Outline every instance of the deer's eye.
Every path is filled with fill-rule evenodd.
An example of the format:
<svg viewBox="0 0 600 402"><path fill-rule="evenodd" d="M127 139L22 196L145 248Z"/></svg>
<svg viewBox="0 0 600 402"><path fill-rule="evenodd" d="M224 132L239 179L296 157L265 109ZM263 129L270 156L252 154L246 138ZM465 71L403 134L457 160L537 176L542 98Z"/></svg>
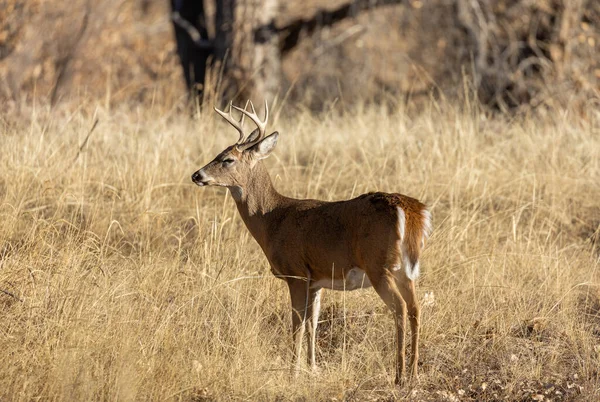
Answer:
<svg viewBox="0 0 600 402"><path fill-rule="evenodd" d="M234 164L235 162L235 160L233 159L226 159L222 161L223 166L228 167Z"/></svg>

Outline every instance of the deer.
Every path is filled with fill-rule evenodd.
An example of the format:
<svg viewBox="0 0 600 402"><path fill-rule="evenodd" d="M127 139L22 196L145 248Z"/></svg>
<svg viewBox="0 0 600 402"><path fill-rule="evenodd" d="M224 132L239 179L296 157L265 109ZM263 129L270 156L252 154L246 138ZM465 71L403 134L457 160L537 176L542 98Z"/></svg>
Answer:
<svg viewBox="0 0 600 402"><path fill-rule="evenodd" d="M319 318L321 290L326 289L349 291L372 287L393 314L396 332L396 346L395 384L401 386L406 376L405 359L405 331L407 312L411 330L411 348L410 377L417 380L419 350L420 308L415 289L415 282L420 272L419 257L432 230L431 214L426 205L414 198L396 193L372 192L344 201L324 201L312 199L297 199L284 196L277 191L262 160L268 157L277 145L278 131L265 136L270 111L265 100L264 119L260 119L252 102L248 101L244 108L229 104L229 112L213 109L240 133L238 141L220 152L212 161L192 174L192 181L199 186L219 186L228 188L245 225L266 256L273 274L286 282L291 300L293 355L292 371L296 376L300 370L304 333L308 331L307 363L313 371L317 370L315 351L316 332ZM243 128L246 116L258 127L246 135ZM235 118L232 108L242 116Z"/></svg>

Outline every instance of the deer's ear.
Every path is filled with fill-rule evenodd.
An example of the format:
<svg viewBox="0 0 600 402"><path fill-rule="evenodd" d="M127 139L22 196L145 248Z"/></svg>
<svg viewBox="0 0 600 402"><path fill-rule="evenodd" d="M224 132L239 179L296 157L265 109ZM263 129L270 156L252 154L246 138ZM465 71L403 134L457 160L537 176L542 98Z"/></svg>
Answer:
<svg viewBox="0 0 600 402"><path fill-rule="evenodd" d="M277 143L278 137L278 132L274 132L250 148L250 150L255 158L260 160L268 157L275 147Z"/></svg>

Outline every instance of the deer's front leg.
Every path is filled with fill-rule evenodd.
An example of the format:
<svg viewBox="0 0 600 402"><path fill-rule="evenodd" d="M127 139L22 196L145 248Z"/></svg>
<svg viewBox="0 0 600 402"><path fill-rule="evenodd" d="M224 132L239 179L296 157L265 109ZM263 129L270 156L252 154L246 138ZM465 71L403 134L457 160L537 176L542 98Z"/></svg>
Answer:
<svg viewBox="0 0 600 402"><path fill-rule="evenodd" d="M293 374L297 375L299 371L301 362L301 353L306 321L308 312L310 288L309 287L309 280L293 279L288 279L288 285L291 299L292 309L292 332L294 356Z"/></svg>
<svg viewBox="0 0 600 402"><path fill-rule="evenodd" d="M308 302L308 310L307 314L308 318L307 324L308 328L308 336L309 340L308 349L308 362L312 370L316 371L317 367L316 362L316 333L320 309L320 303L321 289L309 289Z"/></svg>

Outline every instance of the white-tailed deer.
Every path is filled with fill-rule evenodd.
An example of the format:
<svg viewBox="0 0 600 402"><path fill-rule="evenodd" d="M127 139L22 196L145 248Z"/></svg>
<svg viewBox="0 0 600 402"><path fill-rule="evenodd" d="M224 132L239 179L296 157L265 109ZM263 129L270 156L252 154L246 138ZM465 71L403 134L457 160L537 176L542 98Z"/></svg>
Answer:
<svg viewBox="0 0 600 402"><path fill-rule="evenodd" d="M200 186L214 185L228 187L235 201L243 221L266 255L274 275L286 281L291 296L293 337L295 356L295 372L299 370L303 336L307 323L309 336L308 363L315 369L315 340L319 314L321 289L351 290L373 286L381 298L394 314L397 336L396 383L401 383L405 373L405 349L404 332L407 309L411 328L412 342L410 372L414 378L417 374L420 310L413 281L419 276L419 255L431 230L431 216L425 205L417 200L400 194L368 193L346 201L329 202L309 199L294 199L279 194L272 184L270 177L261 160L269 156L275 147L278 139L278 132L265 136L269 110L265 101L265 117L261 122L251 102L251 111L232 106L242 114L239 122L233 118L231 103L227 114L215 108L239 133L239 140L217 155L215 159L192 175L193 182ZM249 117L258 128L245 137L243 126L245 116Z"/></svg>

